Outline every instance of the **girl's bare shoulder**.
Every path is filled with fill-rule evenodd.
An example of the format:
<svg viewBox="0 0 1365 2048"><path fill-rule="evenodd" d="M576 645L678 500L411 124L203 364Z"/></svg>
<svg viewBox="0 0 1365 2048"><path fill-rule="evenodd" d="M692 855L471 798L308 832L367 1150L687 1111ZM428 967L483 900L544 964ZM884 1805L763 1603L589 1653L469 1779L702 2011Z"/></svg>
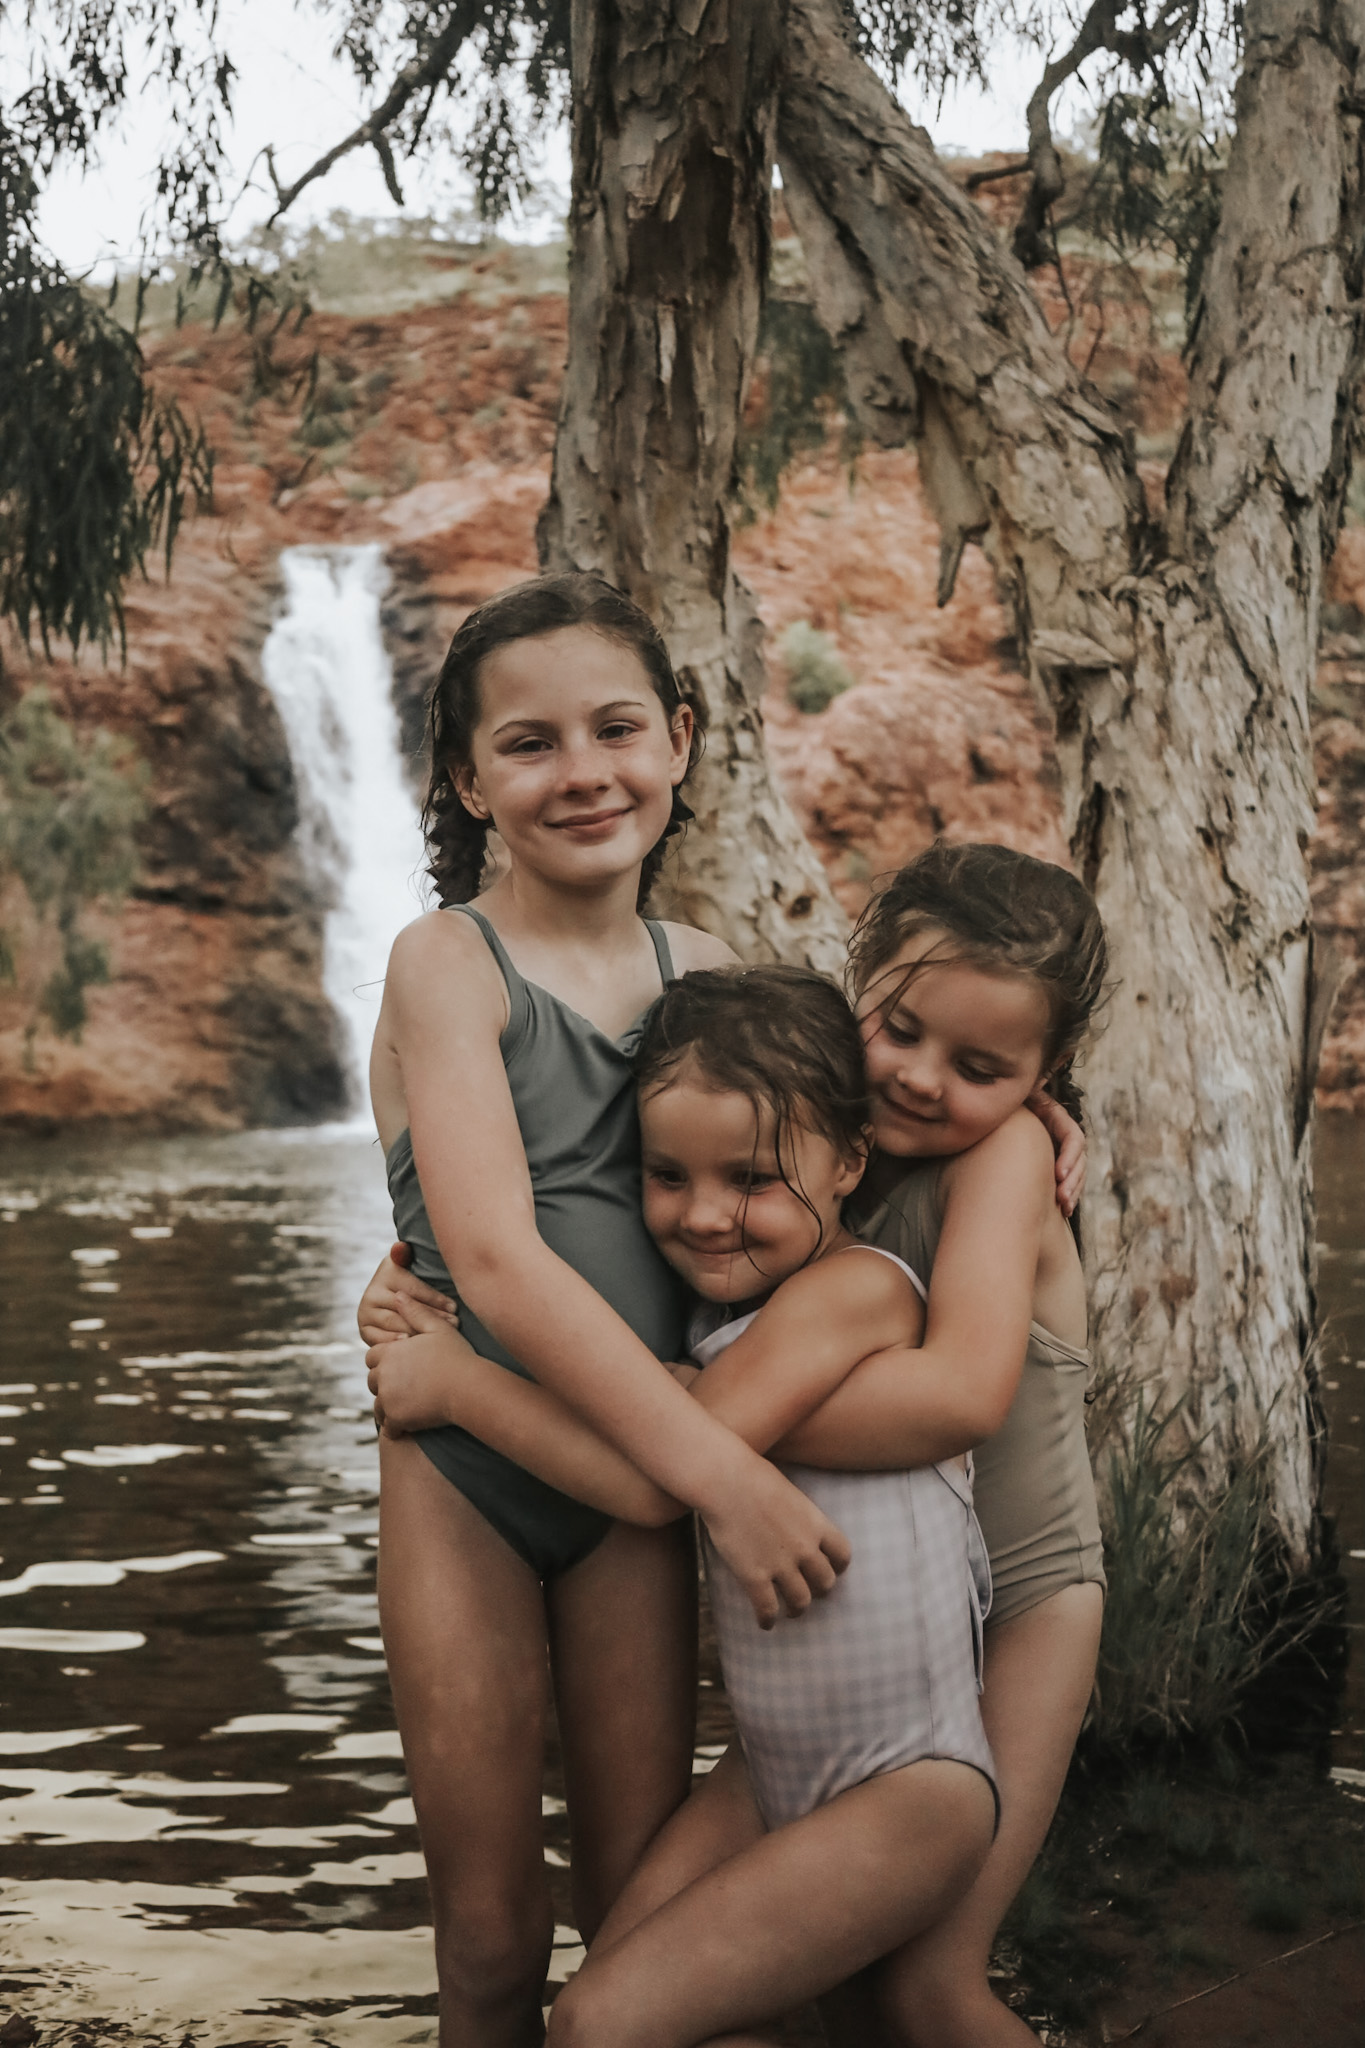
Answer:
<svg viewBox="0 0 1365 2048"><path fill-rule="evenodd" d="M484 1009L491 1003L506 1021L507 999L502 973L475 921L443 908L424 913L398 933L390 952L384 1001L421 1009L432 1003Z"/></svg>
<svg viewBox="0 0 1365 2048"><path fill-rule="evenodd" d="M840 1330L856 1330L866 1352L896 1341L895 1335L867 1342L882 1322L896 1326L907 1317L918 1318L921 1298L898 1263L865 1246L849 1246L825 1256L784 1281L760 1313L773 1321L779 1315L807 1334L816 1321Z"/></svg>
<svg viewBox="0 0 1365 2048"><path fill-rule="evenodd" d="M680 974L696 970L738 965L738 958L726 943L693 926L667 921L662 925L676 970Z"/></svg>
<svg viewBox="0 0 1365 2048"><path fill-rule="evenodd" d="M1022 1195L1035 1194L1052 1203L1055 1185L1053 1144L1040 1120L1025 1108L1019 1108L968 1150L945 1160L940 1177L941 1200L946 1202L955 1190L986 1180L1005 1183Z"/></svg>

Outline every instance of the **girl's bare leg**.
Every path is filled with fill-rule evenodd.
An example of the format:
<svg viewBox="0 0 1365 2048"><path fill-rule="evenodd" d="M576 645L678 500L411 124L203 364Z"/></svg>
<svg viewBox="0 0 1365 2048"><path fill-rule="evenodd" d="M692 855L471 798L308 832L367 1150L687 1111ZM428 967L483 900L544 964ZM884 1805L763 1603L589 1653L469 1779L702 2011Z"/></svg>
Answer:
<svg viewBox="0 0 1365 2048"><path fill-rule="evenodd" d="M593 1946L594 1960L601 1957L690 1884L759 1841L767 1833L751 1788L741 1750L733 1743L713 1770L695 1783L690 1794L661 1830L606 1917Z"/></svg>
<svg viewBox="0 0 1365 2048"><path fill-rule="evenodd" d="M699 1877L585 1965L554 2007L549 2040L558 2048L692 2048L726 2035L750 2041L750 2030L819 1993L934 1923L977 1873L990 1843L995 1806L987 1780L966 1765L932 1759L868 1781L788 1826L778 1829Z"/></svg>
<svg viewBox="0 0 1365 2048"><path fill-rule="evenodd" d="M754 1798L741 1751L733 1744L715 1768L697 1783L686 1802L665 1826L607 1917L593 1952L600 1956L686 1886L762 1838L766 1830ZM771 2035L747 2033L716 2038L707 2048L773 2048Z"/></svg>
<svg viewBox="0 0 1365 2048"><path fill-rule="evenodd" d="M546 1628L540 1581L412 1441L381 1439L380 1613L396 1711L428 1869L435 1927L442 2048L533 2048L543 2040L541 2000L554 1924L544 1870L540 1799L547 1699Z"/></svg>
<svg viewBox="0 0 1365 2048"><path fill-rule="evenodd" d="M993 1995L986 1972L995 1935L1045 1841L1093 1685L1103 1606L1101 1590L1094 1585L1075 1585L987 1632L982 1711L997 1767L1003 1811L999 1833L971 1890L937 1925L887 1959L873 1975L881 2032L871 2020L867 1984L845 1987L820 2009L833 2048L1026 2048L1037 2040L1032 2030Z"/></svg>
<svg viewBox="0 0 1365 2048"><path fill-rule="evenodd" d="M686 1798L691 1781L697 1662L697 1570L690 1519L655 1531L618 1524L595 1551L546 1590L554 1680L571 1825L573 1893L578 1927L585 1941L592 1941L609 1909L662 1826Z"/></svg>

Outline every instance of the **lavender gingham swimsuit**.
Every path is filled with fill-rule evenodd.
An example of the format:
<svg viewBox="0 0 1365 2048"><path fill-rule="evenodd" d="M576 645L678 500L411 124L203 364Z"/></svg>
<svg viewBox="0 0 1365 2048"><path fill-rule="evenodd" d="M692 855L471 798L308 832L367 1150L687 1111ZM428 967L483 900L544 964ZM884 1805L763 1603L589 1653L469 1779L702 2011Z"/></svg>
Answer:
<svg viewBox="0 0 1365 2048"><path fill-rule="evenodd" d="M757 1628L749 1599L702 1529L708 1582L724 1677L758 1805L769 1829L798 1818L858 1783L923 1759L955 1759L978 1769L995 1788L995 1769L979 1711L982 1623L990 1603L989 1565L972 1506L970 1470L955 1461L908 1470L840 1473L784 1464L779 1468L845 1532L853 1560L832 1591L797 1618L784 1617L767 1633ZM700 1310L689 1333L691 1355L704 1367L747 1328L758 1311L714 1327L715 1309ZM875 1246L858 1246L896 1263L923 1299L926 1290L907 1263Z"/></svg>

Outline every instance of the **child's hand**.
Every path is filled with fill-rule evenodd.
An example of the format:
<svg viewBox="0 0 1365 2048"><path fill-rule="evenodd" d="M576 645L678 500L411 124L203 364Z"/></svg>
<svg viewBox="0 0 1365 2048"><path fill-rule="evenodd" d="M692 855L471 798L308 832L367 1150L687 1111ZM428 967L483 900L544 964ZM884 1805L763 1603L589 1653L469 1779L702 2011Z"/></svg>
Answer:
<svg viewBox="0 0 1365 2048"><path fill-rule="evenodd" d="M730 1498L701 1510L714 1544L750 1598L759 1628L772 1628L783 1611L792 1618L806 1611L813 1599L828 1595L849 1563L852 1548L843 1533L768 1461L754 1459L749 1478Z"/></svg>
<svg viewBox="0 0 1365 2048"><path fill-rule="evenodd" d="M399 1294L397 1313L403 1317L408 1335L387 1335L367 1351L368 1387L375 1400L375 1418L383 1432L391 1438L457 1421L457 1373L464 1357L475 1355L446 1316L437 1314L406 1294Z"/></svg>
<svg viewBox="0 0 1365 2048"><path fill-rule="evenodd" d="M371 1347L411 1334L411 1327L401 1315L401 1302L405 1299L419 1302L458 1329L458 1317L454 1302L410 1273L411 1250L405 1243L395 1243L367 1286L357 1312L357 1322L363 1341Z"/></svg>
<svg viewBox="0 0 1365 2048"><path fill-rule="evenodd" d="M690 1361L677 1361L669 1364L668 1369L677 1382L686 1389L690 1389L695 1381L700 1377L701 1368Z"/></svg>
<svg viewBox="0 0 1365 2048"><path fill-rule="evenodd" d="M1027 1098L1026 1105L1042 1122L1056 1149L1055 1170L1058 1204L1065 1216L1070 1217L1075 1211L1085 1186L1087 1162L1086 1137L1081 1127L1064 1107L1039 1087Z"/></svg>

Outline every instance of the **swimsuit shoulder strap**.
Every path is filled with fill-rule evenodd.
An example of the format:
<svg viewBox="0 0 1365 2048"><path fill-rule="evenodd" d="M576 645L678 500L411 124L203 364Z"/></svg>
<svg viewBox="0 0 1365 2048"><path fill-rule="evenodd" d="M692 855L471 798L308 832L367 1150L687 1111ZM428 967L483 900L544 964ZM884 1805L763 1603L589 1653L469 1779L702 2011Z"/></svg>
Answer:
<svg viewBox="0 0 1365 2048"><path fill-rule="evenodd" d="M666 985L677 976L667 936L663 924L657 921L646 918L645 923L653 944L663 984Z"/></svg>
<svg viewBox="0 0 1365 2048"><path fill-rule="evenodd" d="M865 1251L874 1253L887 1259L902 1271L922 1301L927 1302L927 1289L920 1277L906 1261L894 1253L880 1246L860 1241L843 1249L847 1251Z"/></svg>
<svg viewBox="0 0 1365 2048"><path fill-rule="evenodd" d="M481 932L503 976L509 998L509 1018L502 1034L500 1044L505 1059L525 1035L530 1018L530 999L525 980L517 969L490 920L471 903L445 905L446 909L469 917Z"/></svg>

